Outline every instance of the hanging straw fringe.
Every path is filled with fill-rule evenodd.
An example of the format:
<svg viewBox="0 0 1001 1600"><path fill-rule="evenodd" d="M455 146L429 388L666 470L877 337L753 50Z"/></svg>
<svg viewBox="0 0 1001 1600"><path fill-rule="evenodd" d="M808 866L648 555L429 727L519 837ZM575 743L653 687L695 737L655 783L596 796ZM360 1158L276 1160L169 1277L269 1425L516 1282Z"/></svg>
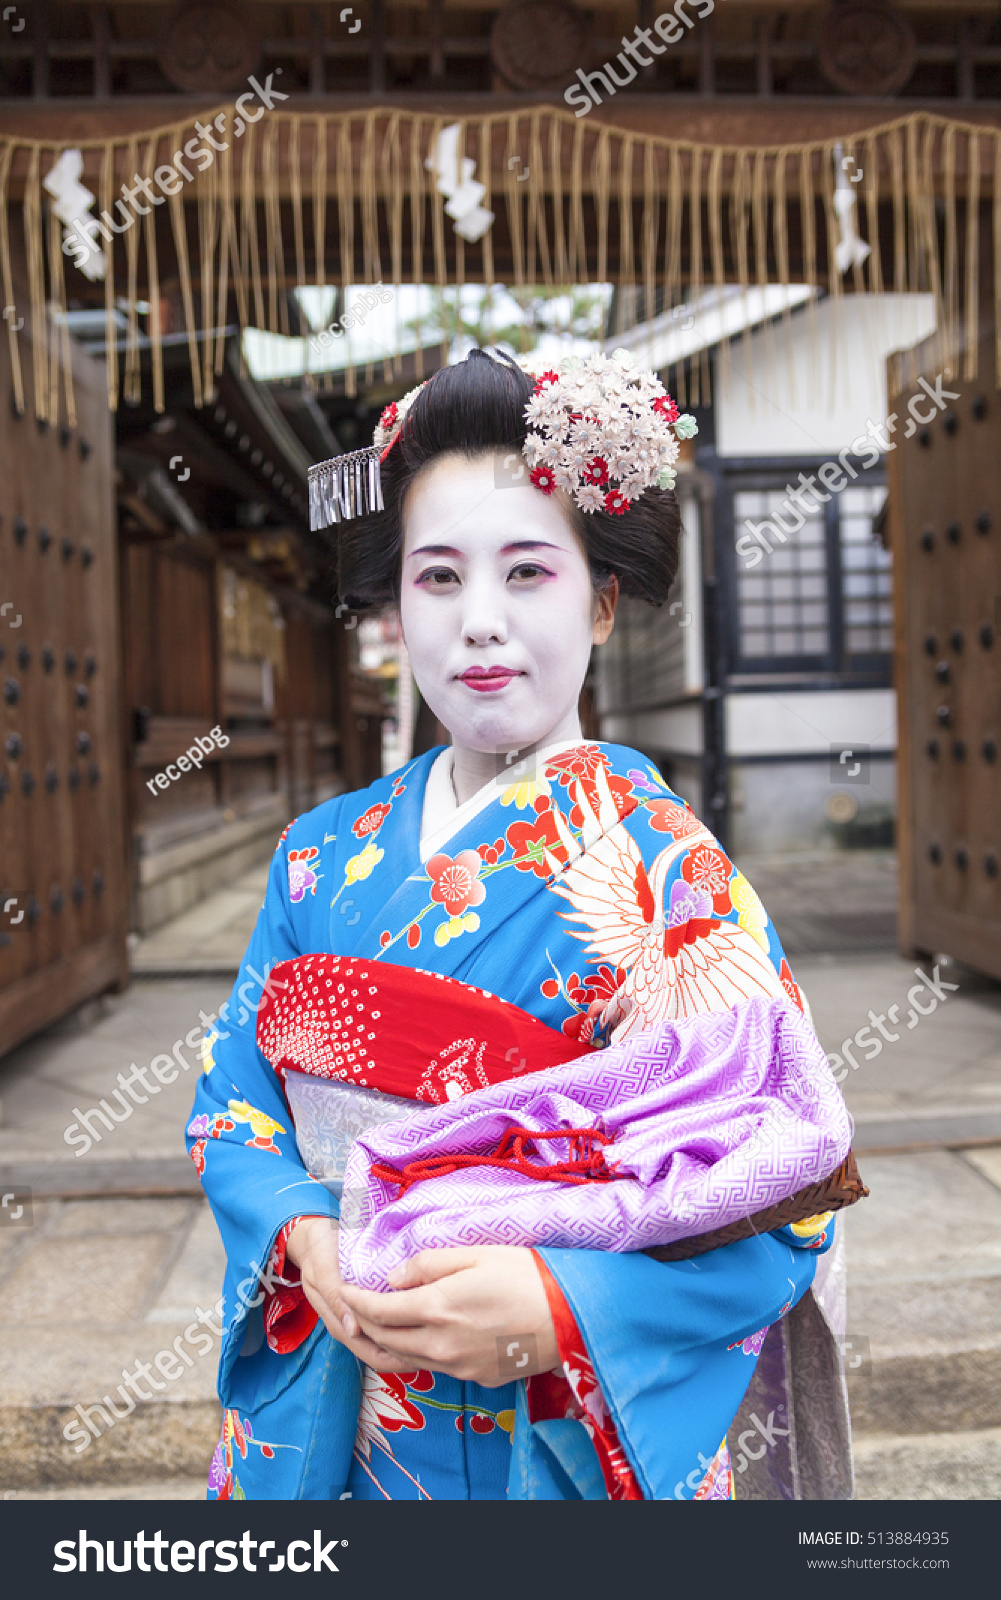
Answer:
<svg viewBox="0 0 1001 1600"><path fill-rule="evenodd" d="M509 252L502 278L517 288L617 282L620 326L636 315L641 297L646 321L715 286L738 283L746 296L773 283L804 282L843 303L846 294L929 293L936 300L939 358L976 375L983 275L993 249L995 380L1001 376L1001 132L920 111L844 140L862 171L855 218L871 254L841 277L830 259L840 226L833 205L836 164L831 140L753 148L695 145L576 119L564 110L541 106L462 120L461 151L473 159L496 223L475 245L457 238L426 162L447 119L393 107L325 113L274 112L248 125L227 105L218 112L226 146L169 200L169 236L151 207L138 227L119 200L123 229L101 227L106 258L105 287L108 406L140 400L143 344L135 302L147 298L154 406L165 404L160 281L183 320L196 405L211 399L221 366L231 298L239 325L289 333L291 285L374 282L390 271L394 285L432 281L439 292L467 280L494 283L498 250ZM14 266L22 252L32 327L35 410L42 421L73 405L66 324L49 320L79 288L41 182L71 141L56 144L8 135L0 141L0 267L5 305L15 305ZM114 214L117 185L151 173L194 136L193 124L84 143L85 182L97 190L97 217ZM709 356L704 348L674 365L675 386L685 404L700 404L709 393ZM400 376L405 330L398 305L392 346L382 353L382 378ZM26 404L17 332L13 315L7 318L15 407ZM128 307L122 367L118 364L117 295L124 291ZM420 379L425 367L420 328L407 347ZM815 361L819 326L812 302L805 313ZM355 392L358 376L350 363L343 374L347 393ZM188 255L197 237L196 282ZM879 203L890 212L881 237Z"/></svg>
<svg viewBox="0 0 1001 1600"><path fill-rule="evenodd" d="M10 246L8 208L8 183L14 146L9 142L4 142L0 149L0 264L5 307L14 305L14 290ZM24 411L24 390L16 323L16 317L8 317L6 323L11 363L14 406L20 416Z"/></svg>

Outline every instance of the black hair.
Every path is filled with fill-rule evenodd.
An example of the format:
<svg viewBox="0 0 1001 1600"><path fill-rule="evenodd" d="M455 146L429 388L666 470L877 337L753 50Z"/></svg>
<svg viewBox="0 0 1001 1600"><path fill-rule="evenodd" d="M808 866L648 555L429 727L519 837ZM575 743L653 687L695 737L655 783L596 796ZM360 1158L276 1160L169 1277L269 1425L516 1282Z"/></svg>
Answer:
<svg viewBox="0 0 1001 1600"><path fill-rule="evenodd" d="M512 360L475 349L460 363L438 369L412 403L402 433L381 465L384 512L343 522L336 527L338 597L357 608L399 603L406 495L419 472L436 458L451 453L473 457L484 452L521 451L528 429L524 414L535 381ZM656 606L664 604L677 572L681 523L675 492L653 487L631 502L625 514L585 513L570 501L571 520L584 548L596 594L616 575L623 595L639 597Z"/></svg>

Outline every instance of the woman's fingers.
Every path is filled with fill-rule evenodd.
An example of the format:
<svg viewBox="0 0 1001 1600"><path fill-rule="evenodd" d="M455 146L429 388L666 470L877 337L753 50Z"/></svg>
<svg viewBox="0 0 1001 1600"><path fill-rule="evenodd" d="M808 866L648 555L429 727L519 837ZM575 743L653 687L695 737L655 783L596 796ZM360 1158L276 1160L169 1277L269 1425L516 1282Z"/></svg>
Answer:
<svg viewBox="0 0 1001 1600"><path fill-rule="evenodd" d="M305 1292L330 1334L367 1365L378 1367L379 1361L385 1359L386 1353L382 1345L362 1331L354 1317L350 1315L350 1322L336 1307L329 1304L320 1294L314 1286L310 1285Z"/></svg>
<svg viewBox="0 0 1001 1600"><path fill-rule="evenodd" d="M451 1352L436 1331L425 1326L407 1330L394 1328L390 1337L375 1324L367 1324L362 1320L361 1333L377 1350L376 1359L368 1362L379 1370L393 1370L390 1366L380 1366L378 1362L387 1360L403 1370L426 1368L437 1371L447 1371Z"/></svg>
<svg viewBox="0 0 1001 1600"><path fill-rule="evenodd" d="M362 1289L355 1285L341 1283L340 1296L346 1309L362 1321L389 1328L414 1328L434 1320L435 1296L423 1288L386 1293Z"/></svg>
<svg viewBox="0 0 1001 1600"><path fill-rule="evenodd" d="M390 1271L388 1281L394 1290L433 1283L442 1278L477 1265L481 1257L476 1250L468 1247L446 1247L446 1248L422 1250Z"/></svg>

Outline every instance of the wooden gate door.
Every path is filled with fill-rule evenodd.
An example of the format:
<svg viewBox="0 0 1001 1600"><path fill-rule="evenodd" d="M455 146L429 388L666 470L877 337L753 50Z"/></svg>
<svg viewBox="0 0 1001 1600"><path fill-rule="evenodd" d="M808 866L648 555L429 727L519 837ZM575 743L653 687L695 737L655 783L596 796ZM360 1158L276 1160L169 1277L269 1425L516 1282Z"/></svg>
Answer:
<svg viewBox="0 0 1001 1600"><path fill-rule="evenodd" d="M125 862L122 798L118 623L112 432L103 369L77 349L73 360L77 426L38 426L34 413L32 329L25 307L15 307L25 324L18 336L26 393L26 412L18 417L10 401L12 384L6 322L0 341L0 751L0 1053L60 1017L87 997L127 982Z"/></svg>
<svg viewBox="0 0 1001 1600"><path fill-rule="evenodd" d="M1001 468L1001 394L986 375L974 383L952 375L936 386L937 371L925 368L928 390L912 380L889 403L897 415L896 448L888 457L896 603L896 677L899 700L899 786L901 897L901 942L907 952L944 952L980 971L1001 979ZM993 374L994 350L985 340L979 351L980 374ZM911 417L922 418L905 438L909 401Z"/></svg>

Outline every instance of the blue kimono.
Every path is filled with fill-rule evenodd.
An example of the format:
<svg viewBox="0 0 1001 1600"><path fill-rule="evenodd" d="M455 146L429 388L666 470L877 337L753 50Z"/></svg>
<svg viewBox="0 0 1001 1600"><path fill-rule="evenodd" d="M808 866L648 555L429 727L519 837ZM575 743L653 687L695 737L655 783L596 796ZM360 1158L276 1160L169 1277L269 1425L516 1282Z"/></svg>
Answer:
<svg viewBox="0 0 1001 1600"><path fill-rule="evenodd" d="M567 1037L599 1043L762 993L803 1004L774 930L754 891L701 823L636 750L588 742L553 755L534 775L491 786L441 849L422 864L420 842L424 790L437 749L360 792L338 796L291 823L278 843L258 921L229 1002L206 1037L188 1142L226 1246L225 1334L218 1378L225 1425L210 1477L210 1497L280 1499L394 1498L605 1499L608 1492L584 1423L570 1416L531 1421L524 1379L487 1389L440 1373L374 1374L319 1324L284 1355L268 1345L262 1308L273 1286L266 1266L281 1229L297 1216L338 1215L338 1200L303 1167L280 1082L255 1041L256 1015L277 962L322 950L444 973L512 1001ZM766 1331L804 1297L834 1233L826 1216L681 1262L661 1263L643 1254L545 1248L539 1252L567 1302L642 1497L693 1499L746 1394Z"/></svg>

